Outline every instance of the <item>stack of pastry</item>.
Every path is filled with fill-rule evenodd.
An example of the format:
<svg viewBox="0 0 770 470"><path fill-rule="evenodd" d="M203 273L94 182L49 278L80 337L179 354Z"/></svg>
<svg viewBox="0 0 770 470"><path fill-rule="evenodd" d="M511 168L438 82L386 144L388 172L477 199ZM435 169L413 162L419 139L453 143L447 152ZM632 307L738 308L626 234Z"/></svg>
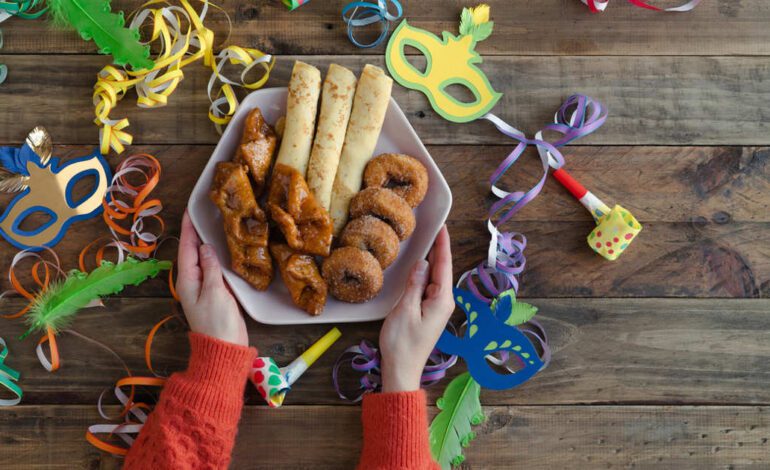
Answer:
<svg viewBox="0 0 770 470"><path fill-rule="evenodd" d="M264 121L258 109L252 110L247 119L242 141L233 162L219 163L211 195L225 217L225 230L234 270L257 289L266 290L272 278L271 254L295 304L312 315L320 314L326 301L327 289L338 299L350 302L361 302L373 298L382 287L382 270L396 259L400 242L411 234L416 226L412 209L424 198L428 182L425 167L409 156L387 154L371 160L390 100L392 81L380 68L366 64L359 80L346 68L332 64L322 84L319 69L296 61L289 83L287 105L280 147L270 179L268 175L276 145L276 134ZM268 188L264 212L256 201ZM281 235L274 231L270 238L266 212ZM331 250L333 234L337 236L339 248ZM324 259L322 278L316 259Z"/></svg>

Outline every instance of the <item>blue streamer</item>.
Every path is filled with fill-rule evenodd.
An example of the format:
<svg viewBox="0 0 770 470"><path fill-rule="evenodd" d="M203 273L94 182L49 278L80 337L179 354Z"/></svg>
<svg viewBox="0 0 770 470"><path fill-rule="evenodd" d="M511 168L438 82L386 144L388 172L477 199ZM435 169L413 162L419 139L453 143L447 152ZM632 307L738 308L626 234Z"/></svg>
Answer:
<svg viewBox="0 0 770 470"><path fill-rule="evenodd" d="M390 23L399 20L403 15L403 8L401 4L398 0L378 0L374 3L358 0L360 1L354 1L345 6L342 11L342 19L347 25L347 32L349 40L355 45L360 48L370 48L375 47L381 43L387 37L390 27ZM382 30L379 36L373 42L367 43L363 43L357 40L354 33L355 29L360 27L364 27L378 22L382 24ZM395 8L395 14L389 13L388 2Z"/></svg>

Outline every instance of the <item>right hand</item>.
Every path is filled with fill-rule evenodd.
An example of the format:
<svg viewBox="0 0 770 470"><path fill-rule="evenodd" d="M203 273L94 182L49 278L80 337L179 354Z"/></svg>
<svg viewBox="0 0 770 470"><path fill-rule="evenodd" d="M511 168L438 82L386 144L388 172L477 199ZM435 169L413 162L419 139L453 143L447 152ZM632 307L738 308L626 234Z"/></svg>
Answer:
<svg viewBox="0 0 770 470"><path fill-rule="evenodd" d="M201 243L187 212L183 216L178 256L178 278L176 284L176 289L186 317L192 331L242 346L248 346L248 336L245 322L237 303L224 282L221 267L214 250L211 245Z"/></svg>
<svg viewBox="0 0 770 470"><path fill-rule="evenodd" d="M445 225L439 233L427 261L419 260L412 269L404 292L399 302L389 314L384 322L380 335L382 380L383 392L415 391L419 389L422 371L437 341L454 309L454 301L452 291L452 264L449 235Z"/></svg>

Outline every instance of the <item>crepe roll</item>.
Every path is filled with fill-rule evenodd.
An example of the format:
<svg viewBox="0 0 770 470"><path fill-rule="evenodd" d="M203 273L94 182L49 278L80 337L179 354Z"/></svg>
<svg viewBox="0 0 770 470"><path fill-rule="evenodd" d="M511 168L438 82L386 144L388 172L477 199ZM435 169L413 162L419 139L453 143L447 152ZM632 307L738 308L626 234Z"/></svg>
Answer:
<svg viewBox="0 0 770 470"><path fill-rule="evenodd" d="M287 108L285 127L279 152L276 162L295 168L305 178L313 140L318 104L321 87L321 75L318 69L308 64L296 60L292 73L288 89Z"/></svg>
<svg viewBox="0 0 770 470"><path fill-rule="evenodd" d="M323 86L319 118L306 177L309 188L317 200L326 210L330 209L332 189L337 171L353 103L356 85L356 77L349 69L332 63L328 70Z"/></svg>
<svg viewBox="0 0 770 470"><path fill-rule="evenodd" d="M334 235L338 234L346 224L350 201L361 188L364 169L374 152L390 100L392 81L381 68L371 65L366 65L358 82L338 168L333 186L330 210L334 226Z"/></svg>

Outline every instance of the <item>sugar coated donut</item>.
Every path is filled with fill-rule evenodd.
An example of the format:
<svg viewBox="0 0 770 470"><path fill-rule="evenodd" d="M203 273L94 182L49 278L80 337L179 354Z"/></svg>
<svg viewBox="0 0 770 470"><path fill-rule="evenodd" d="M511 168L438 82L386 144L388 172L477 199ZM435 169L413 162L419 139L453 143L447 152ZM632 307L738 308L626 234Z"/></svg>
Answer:
<svg viewBox="0 0 770 470"><path fill-rule="evenodd" d="M427 171L423 164L416 159L408 155L388 153L380 155L374 158L367 164L364 174L364 187L382 187L390 189L405 200L412 208L417 207L423 200L427 192L429 179Z"/></svg>
<svg viewBox="0 0 770 470"><path fill-rule="evenodd" d="M412 209L406 201L390 189L377 187L370 187L359 192L352 200L350 206L350 217L355 218L370 215L387 222L394 230L401 241L405 240L413 233L416 223Z"/></svg>
<svg viewBox="0 0 770 470"><path fill-rule="evenodd" d="M399 248L399 238L391 226L381 220L369 215L367 215L351 220L346 226L340 236L340 245L355 247L370 252L377 260L383 269L387 268L398 256Z"/></svg>
<svg viewBox="0 0 770 470"><path fill-rule="evenodd" d="M339 300L352 303L361 303L373 299L380 291L383 284L383 274L382 269L376 258L370 252L353 247L346 246L333 250L330 256L323 262L322 273L323 277L327 284L330 293Z"/></svg>

